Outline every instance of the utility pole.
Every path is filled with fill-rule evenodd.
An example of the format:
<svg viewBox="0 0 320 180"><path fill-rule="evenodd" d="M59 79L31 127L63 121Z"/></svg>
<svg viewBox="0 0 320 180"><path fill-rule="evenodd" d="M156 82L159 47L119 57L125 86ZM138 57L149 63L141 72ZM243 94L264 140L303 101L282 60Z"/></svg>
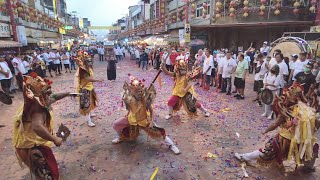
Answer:
<svg viewBox="0 0 320 180"><path fill-rule="evenodd" d="M185 21L186 23L184 24L188 24L189 22L189 8L190 0L186 0L185 14Z"/></svg>
<svg viewBox="0 0 320 180"><path fill-rule="evenodd" d="M319 26L320 26L320 3L318 6L316 19L315 22L316 25Z"/></svg>
<svg viewBox="0 0 320 180"><path fill-rule="evenodd" d="M10 0L6 0L7 5L8 9L9 16L10 18L10 23L12 28L13 38L14 41L18 41L17 31L16 28L16 24L14 18L13 10L12 9L12 5Z"/></svg>

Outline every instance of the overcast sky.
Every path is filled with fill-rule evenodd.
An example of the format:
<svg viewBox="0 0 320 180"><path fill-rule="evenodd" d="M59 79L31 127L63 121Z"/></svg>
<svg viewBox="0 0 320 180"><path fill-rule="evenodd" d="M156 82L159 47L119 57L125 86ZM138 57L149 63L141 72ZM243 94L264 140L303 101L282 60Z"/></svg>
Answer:
<svg viewBox="0 0 320 180"><path fill-rule="evenodd" d="M119 19L127 14L128 14L128 7L134 5L138 3L138 0L66 0L68 13L75 11L77 12L77 16L83 18L87 18L91 21L91 25L94 26L107 26L111 25L118 19ZM94 33L100 34L103 32L99 31L99 32L95 31Z"/></svg>

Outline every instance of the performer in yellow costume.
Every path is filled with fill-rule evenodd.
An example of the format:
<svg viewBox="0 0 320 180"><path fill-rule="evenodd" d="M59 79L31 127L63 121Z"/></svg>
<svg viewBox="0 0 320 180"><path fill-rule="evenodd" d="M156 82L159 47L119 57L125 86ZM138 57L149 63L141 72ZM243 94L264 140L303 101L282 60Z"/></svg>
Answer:
<svg viewBox="0 0 320 180"><path fill-rule="evenodd" d="M210 113L204 108L202 104L199 103L195 97L196 95L192 84L191 81L197 74L196 69L195 71L191 73L187 73L187 63L182 59L177 59L174 69L174 72L169 72L166 68L163 62L162 65L162 69L164 73L174 77L174 81L175 83L172 96L171 97L168 102L168 106L169 112L167 116L165 117L167 120L172 118L173 116L173 111L179 111L183 105L185 109L189 115L195 115L197 111L197 109L199 109L203 112L204 116L209 117Z"/></svg>
<svg viewBox="0 0 320 180"><path fill-rule="evenodd" d="M93 83L96 82L103 82L103 80L98 80L94 79L94 75L91 56L86 52L82 51L78 51L77 53L77 57L75 59L78 65L78 67L77 71L75 75L76 77L75 81L77 84L77 91L82 94L80 97L80 114L86 116L86 119L88 126L93 127L96 125L92 122L91 116L91 112L97 105L97 100L98 102L97 96L94 90L94 86Z"/></svg>
<svg viewBox="0 0 320 180"><path fill-rule="evenodd" d="M118 137L113 140L112 143L116 144L126 140L134 140L138 137L140 129L144 130L150 137L156 139L163 140L164 144L168 145L171 150L176 154L180 153L179 149L175 145L172 141L166 134L165 129L158 127L153 121L153 116L154 114L152 105L156 95L155 87L151 84L150 88L145 88L143 82L134 77L130 76L130 83L125 82L123 87L125 91L123 96L123 100L125 104L128 111L129 111L126 117L117 120L113 123L113 127L116 131L118 133Z"/></svg>
<svg viewBox="0 0 320 180"><path fill-rule="evenodd" d="M53 143L57 146L61 146L62 139L53 135L53 124L51 104L67 96L72 96L70 93L52 94L51 89L51 81L42 78L33 72L29 76L25 76L23 84L23 92L24 102L23 107L19 110L14 122L14 133L13 142L20 165L24 164L29 167L30 171L37 179L54 180L59 180L59 172L57 163L52 151L51 147Z"/></svg>
<svg viewBox="0 0 320 180"><path fill-rule="evenodd" d="M284 171L283 160L295 160L297 167L302 164L304 164L304 170L309 172L314 170L315 159L318 158L318 152L319 146L316 142L315 133L320 126L320 122L317 118L315 109L306 104L314 104L314 102L307 101L303 94L303 87L299 84L295 84L283 92L285 93L281 97L277 97L273 103L274 111L277 115L277 121L268 127L263 134L265 134L280 127L280 131L276 136L272 138L266 143L264 148L249 153L241 154L235 153L236 158L242 161L246 161L250 163L256 163L269 166L276 163Z"/></svg>

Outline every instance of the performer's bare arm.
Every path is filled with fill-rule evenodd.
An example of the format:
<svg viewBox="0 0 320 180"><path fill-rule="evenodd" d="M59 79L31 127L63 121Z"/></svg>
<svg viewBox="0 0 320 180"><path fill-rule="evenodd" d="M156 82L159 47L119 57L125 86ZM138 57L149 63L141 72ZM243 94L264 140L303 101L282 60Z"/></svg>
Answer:
<svg viewBox="0 0 320 180"><path fill-rule="evenodd" d="M5 72L0 66L0 73L6 76L10 75L9 74L9 72Z"/></svg>
<svg viewBox="0 0 320 180"><path fill-rule="evenodd" d="M105 80L102 79L98 80L91 77L86 73L84 73L80 72L81 79L82 78L86 80L86 81L93 82L102 82ZM83 70L81 69L81 71L85 71Z"/></svg>
<svg viewBox="0 0 320 180"><path fill-rule="evenodd" d="M278 127L283 123L284 123L285 119L283 116L279 116L276 121L276 122L270 125L263 133L264 134L265 134L276 129Z"/></svg>
<svg viewBox="0 0 320 180"><path fill-rule="evenodd" d="M174 75L174 73L167 70L167 68L166 68L164 63L162 63L161 66L161 68L164 73L173 77Z"/></svg>
<svg viewBox="0 0 320 180"><path fill-rule="evenodd" d="M63 93L55 94L51 95L50 98L49 105L50 105L56 102L57 101L62 99L68 96L72 96L68 91L67 93Z"/></svg>
<svg viewBox="0 0 320 180"><path fill-rule="evenodd" d="M184 88L185 93L186 91L187 93L192 86L192 84L188 82L188 83L185 89Z"/></svg>
<svg viewBox="0 0 320 180"><path fill-rule="evenodd" d="M32 124L32 128L35 133L40 137L46 140L54 142L54 143L56 146L60 146L62 142L62 139L58 137L52 135L44 125L45 124L44 122L46 118L46 117L43 112L35 112L31 114Z"/></svg>
<svg viewBox="0 0 320 180"><path fill-rule="evenodd" d="M101 80L94 79L90 77L85 77L83 78L90 82L102 82L105 80L99 79Z"/></svg>

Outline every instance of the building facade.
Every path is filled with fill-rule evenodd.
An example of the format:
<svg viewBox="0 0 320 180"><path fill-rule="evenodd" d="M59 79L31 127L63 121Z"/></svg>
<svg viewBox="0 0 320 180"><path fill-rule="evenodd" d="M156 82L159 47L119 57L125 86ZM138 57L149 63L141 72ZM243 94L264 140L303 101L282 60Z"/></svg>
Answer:
<svg viewBox="0 0 320 180"><path fill-rule="evenodd" d="M191 39L200 39L204 41L206 46L212 48L223 48L236 49L243 45L245 49L252 43L256 46L261 46L263 41L271 42L280 37L284 32L305 31L309 31L311 27L320 22L319 7L319 1L315 0L298 1L294 0L277 0L273 1L259 0L249 0L237 1L229 0L225 1L221 0L144 0L135 6L129 7L129 20L128 24L130 28L125 33L121 34L118 38L134 36L145 36L159 34L169 34L169 40L178 41L178 29L184 29L185 23L190 24L191 28ZM149 11L149 17L145 17L147 11Z"/></svg>

